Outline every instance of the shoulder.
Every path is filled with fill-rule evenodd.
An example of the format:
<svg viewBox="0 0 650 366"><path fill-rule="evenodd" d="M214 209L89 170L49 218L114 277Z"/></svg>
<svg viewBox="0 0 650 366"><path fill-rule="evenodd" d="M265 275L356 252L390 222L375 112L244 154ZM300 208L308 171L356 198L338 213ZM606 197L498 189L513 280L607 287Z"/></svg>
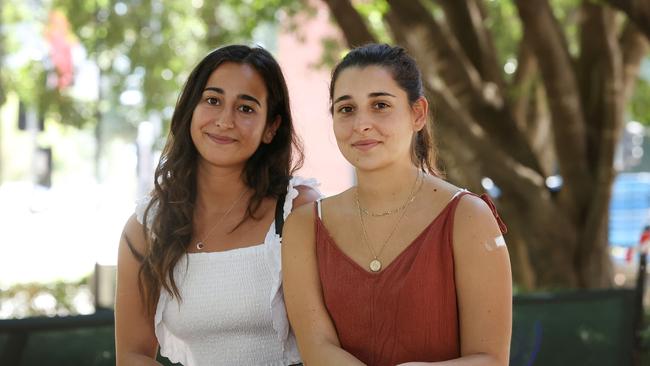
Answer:
<svg viewBox="0 0 650 366"><path fill-rule="evenodd" d="M153 192L146 195L139 199L136 203L134 218L141 224L145 224L145 213L146 215L146 226L150 228L152 225L154 217L157 213L158 209L158 203L153 197Z"/></svg>
<svg viewBox="0 0 650 366"><path fill-rule="evenodd" d="M314 202L320 198L321 198L321 194L318 190L313 187L305 185L301 185L294 187L298 192L298 196L294 200L294 206L296 209L306 204Z"/></svg>
<svg viewBox="0 0 650 366"><path fill-rule="evenodd" d="M316 215L315 213L316 209L315 203L306 203L298 207L290 213L286 219L283 231L283 247L298 245L307 241L311 241L315 237L314 230Z"/></svg>
<svg viewBox="0 0 650 366"><path fill-rule="evenodd" d="M352 206L354 202L354 194L356 188L352 187L348 189L335 195L329 196L321 200L322 210L323 212L327 212L329 214L333 212L335 213L341 211L348 206Z"/></svg>
<svg viewBox="0 0 650 366"><path fill-rule="evenodd" d="M503 234L505 231L505 225L503 225L493 205L487 196L480 197L470 194L465 194L459 200L454 219L453 238L454 253L460 257L480 257L494 251L507 251Z"/></svg>
<svg viewBox="0 0 650 366"><path fill-rule="evenodd" d="M122 252L130 252L135 258L140 259L146 252L146 238L144 228L138 217L138 213L133 213L129 218L125 224L122 234L119 251Z"/></svg>
<svg viewBox="0 0 650 366"><path fill-rule="evenodd" d="M303 229L308 226L311 227L313 224L315 217L315 205L312 200L312 203L305 202L290 213L286 220L285 227L283 233L285 237L289 232L289 236L296 231L300 231L300 229Z"/></svg>
<svg viewBox="0 0 650 366"><path fill-rule="evenodd" d="M455 215L455 226L466 229L470 229L473 231L483 231L501 234L496 216L496 212L493 207L488 202L489 198L482 198L473 194L464 194L459 200Z"/></svg>
<svg viewBox="0 0 650 366"><path fill-rule="evenodd" d="M483 224L489 225L494 223L498 229L495 218L496 211L493 211L493 206L488 205L487 201L491 202L487 195L480 196L465 189L452 184L441 178L435 177L429 177L429 190L434 189L437 193L430 196L434 196L442 194L449 200L459 199L455 211L454 226L463 228ZM458 194L462 197L457 198Z"/></svg>
<svg viewBox="0 0 650 366"><path fill-rule="evenodd" d="M317 187L321 184L316 179L312 178L304 178L299 176L295 176L290 179L287 189L287 194L285 201L284 211L286 215L294 209L298 207L314 201L322 196Z"/></svg>

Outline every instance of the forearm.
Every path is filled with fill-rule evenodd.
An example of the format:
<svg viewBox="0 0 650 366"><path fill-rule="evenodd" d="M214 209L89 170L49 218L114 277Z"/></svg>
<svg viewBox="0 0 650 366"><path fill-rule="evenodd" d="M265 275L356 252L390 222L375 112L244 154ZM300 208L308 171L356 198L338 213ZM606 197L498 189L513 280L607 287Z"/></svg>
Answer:
<svg viewBox="0 0 650 366"><path fill-rule="evenodd" d="M446 361L436 362L410 362L399 365L400 366L508 366L508 360L500 360L496 357L491 355L485 354L476 354L460 357L461 358Z"/></svg>
<svg viewBox="0 0 650 366"><path fill-rule="evenodd" d="M354 366L364 366L366 365L352 355L341 348L337 345L329 343L324 344L314 344L300 348L305 366L326 366L331 365Z"/></svg>
<svg viewBox="0 0 650 366"><path fill-rule="evenodd" d="M116 365L119 366L162 366L155 359L149 356L142 354L131 352L126 352L117 356Z"/></svg>

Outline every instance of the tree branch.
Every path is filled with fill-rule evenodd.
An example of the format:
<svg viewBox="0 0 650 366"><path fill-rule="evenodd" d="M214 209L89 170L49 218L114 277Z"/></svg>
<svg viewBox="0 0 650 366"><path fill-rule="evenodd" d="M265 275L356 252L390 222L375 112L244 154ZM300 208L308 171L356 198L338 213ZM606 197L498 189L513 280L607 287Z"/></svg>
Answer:
<svg viewBox="0 0 650 366"><path fill-rule="evenodd" d="M491 38L491 34L486 27L479 5L475 0L462 1L454 0L442 0L438 1L442 7L446 16L447 22L469 60L478 71L484 81L488 82L492 82L499 86L499 90L501 95L505 84L497 59L496 52Z"/></svg>
<svg viewBox="0 0 650 366"><path fill-rule="evenodd" d="M447 32L432 16L419 0L409 1L387 0L391 8L386 16L389 25L396 39L402 39L408 43L401 43L406 46L414 53L421 48L416 56L421 64L430 62L437 74L441 76L454 95L465 105L475 105L483 99L482 80L477 70L463 52L455 37ZM488 102L497 105L501 105L501 100L492 100ZM426 40L426 43L417 43ZM411 46L417 44L417 48Z"/></svg>
<svg viewBox="0 0 650 366"><path fill-rule="evenodd" d="M376 38L371 33L364 20L352 5L349 0L323 0L329 8L330 12L343 32L347 41L348 47L352 48L366 44L376 42Z"/></svg>
<svg viewBox="0 0 650 366"><path fill-rule="evenodd" d="M556 152L554 148L553 139L554 141L550 114L547 105L545 91L541 83L535 82L529 95L526 119L526 134L532 149L538 157L542 171L543 176L547 177L556 174L557 164Z"/></svg>
<svg viewBox="0 0 650 366"><path fill-rule="evenodd" d="M605 7L588 2L584 2L581 7L580 42L581 47L577 70L582 109L586 123L587 132L587 162L591 171L595 172L599 163L599 158L602 134L612 132L607 128L611 121L606 120L609 116L608 109L613 105L607 105L605 99L608 98L606 85L616 81L611 79L619 77L618 70L614 70L614 58L620 58L620 53L617 42L614 36L616 32L613 28L613 11L608 11Z"/></svg>
<svg viewBox="0 0 650 366"><path fill-rule="evenodd" d="M480 165L482 174L500 182L500 186L513 192L517 192L520 197L533 194L539 194L540 189L546 191L544 178L536 171L520 163L511 156L499 145L490 136L462 106L449 90L440 85L433 84L429 81L425 81L432 100L436 100L441 111L441 115L447 118L437 120L439 125L444 132L445 139L452 138L460 145L470 147L476 157L481 157L475 161Z"/></svg>
<svg viewBox="0 0 650 366"><path fill-rule="evenodd" d="M561 195L564 207L570 212L570 216L577 224L581 219L582 209L590 197L583 187L588 187L590 182L590 175L587 168L585 130L585 121L581 108L579 91L567 45L558 23L552 13L550 6L546 0L515 0L524 28L525 37L529 40L536 55L537 63L542 74L552 118L554 130L555 146L557 152L559 167L564 183Z"/></svg>
<svg viewBox="0 0 650 366"><path fill-rule="evenodd" d="M625 13L631 20L635 22L639 30L643 32L648 40L650 40L650 1L646 0L604 0L609 4Z"/></svg>
<svg viewBox="0 0 650 366"><path fill-rule="evenodd" d="M395 39L409 50L418 61L423 73L423 79L431 85L442 84L458 99L462 109L467 109L473 117L503 149L522 164L536 171L541 171L536 157L528 144L522 131L518 129L510 112L500 99L498 105L488 103L490 93L481 80L477 71L465 56L454 36L445 31L419 1L404 1L388 0L391 6L386 19ZM498 92L492 83L492 92Z"/></svg>
<svg viewBox="0 0 650 366"><path fill-rule="evenodd" d="M643 59L650 49L650 43L647 38L643 35L633 23L627 22L621 36L620 43L623 61L623 103L627 102L631 97L635 88L639 73L640 65Z"/></svg>
<svg viewBox="0 0 650 366"><path fill-rule="evenodd" d="M521 130L527 131L528 123L528 106L530 105L531 95L533 91L533 83L537 71L537 67L532 49L529 42L524 37L519 45L517 61L517 67L511 83L511 95L510 93L511 107L515 120Z"/></svg>

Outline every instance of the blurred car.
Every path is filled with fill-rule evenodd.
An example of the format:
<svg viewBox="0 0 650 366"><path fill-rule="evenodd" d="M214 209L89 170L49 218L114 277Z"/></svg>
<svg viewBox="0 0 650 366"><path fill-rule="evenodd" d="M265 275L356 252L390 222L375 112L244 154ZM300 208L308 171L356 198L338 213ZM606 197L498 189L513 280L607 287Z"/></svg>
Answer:
<svg viewBox="0 0 650 366"><path fill-rule="evenodd" d="M638 271L639 255L638 247L645 227L650 225L650 172L640 173L622 173L617 176L613 186L609 215L609 240L611 257L614 268L614 285L621 287L634 287Z"/></svg>

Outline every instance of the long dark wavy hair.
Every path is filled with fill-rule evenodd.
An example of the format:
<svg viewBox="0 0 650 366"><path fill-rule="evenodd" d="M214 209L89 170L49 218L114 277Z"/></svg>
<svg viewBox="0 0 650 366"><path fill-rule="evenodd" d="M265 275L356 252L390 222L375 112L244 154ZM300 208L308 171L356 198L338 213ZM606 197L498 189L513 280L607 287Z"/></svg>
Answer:
<svg viewBox="0 0 650 366"><path fill-rule="evenodd" d="M207 81L212 73L225 61L249 65L258 72L266 84L268 112L266 118L267 127L279 116L281 121L274 137L269 144L262 143L246 163L242 175L245 184L255 192L249 200L244 219L259 219L254 216L265 197L277 198L286 191L291 174L303 164L303 148L294 130L287 86L279 65L270 53L261 47L250 47L242 45L231 45L213 50L196 66L189 76L175 107L167 140L155 172L154 188L151 194L151 199L145 211L143 223L151 223L149 227L143 224L147 243L146 250L144 254L133 253L140 259L139 286L146 308L150 313L154 312L161 290L166 290L174 297L181 298L174 276L174 267L186 252L193 233L193 215L197 193L197 172L198 152L191 138L190 129L193 112L200 100Z"/></svg>
<svg viewBox="0 0 650 366"><path fill-rule="evenodd" d="M352 49L336 66L332 73L329 91L331 104L333 100L334 87L341 72L350 67L357 67L378 66L383 67L390 71L395 82L406 92L409 103L413 104L424 95L421 73L415 61L404 48L385 44L368 44ZM430 119L429 117L423 128L414 135L411 147L411 161L421 170L439 177L444 176L437 164L437 152Z"/></svg>

